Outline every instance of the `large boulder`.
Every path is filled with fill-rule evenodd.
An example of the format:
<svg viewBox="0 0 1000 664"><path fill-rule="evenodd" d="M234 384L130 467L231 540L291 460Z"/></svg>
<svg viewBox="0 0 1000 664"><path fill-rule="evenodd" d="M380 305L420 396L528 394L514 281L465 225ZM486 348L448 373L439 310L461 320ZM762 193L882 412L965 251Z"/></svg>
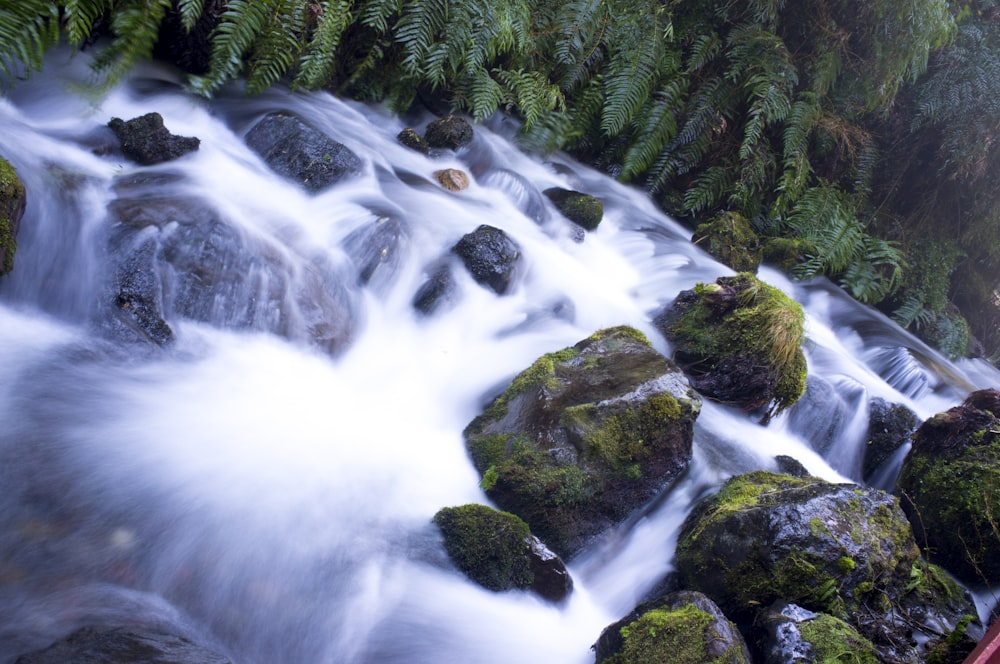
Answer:
<svg viewBox="0 0 1000 664"><path fill-rule="evenodd" d="M676 552L680 585L704 592L741 625L753 625L761 608L783 601L844 620L875 645L882 662L918 662L920 644L958 627L968 615L977 615L971 596L940 569L921 559L910 527L895 497L882 491L849 484L835 484L813 477L796 477L757 471L727 480L719 492L696 505L682 526Z"/></svg>
<svg viewBox="0 0 1000 664"><path fill-rule="evenodd" d="M666 662L673 664L751 664L750 654L742 636L734 624L726 618L715 603L702 593L687 591L678 591L641 605L627 616L604 630L594 648L597 664L648 664Z"/></svg>
<svg viewBox="0 0 1000 664"><path fill-rule="evenodd" d="M973 392L962 404L929 418L912 435L912 446L902 466L897 485L904 509L911 520L919 542L927 545L927 556L965 580L993 585L1000 582L1000 417L1000 392L992 389Z"/></svg>
<svg viewBox="0 0 1000 664"><path fill-rule="evenodd" d="M759 236L754 232L746 218L735 212L723 212L704 223L697 225L692 240L719 261L738 272L756 272L762 260L763 253Z"/></svg>
<svg viewBox="0 0 1000 664"><path fill-rule="evenodd" d="M694 289L681 292L673 302L655 317L656 326L674 346L674 360L684 369L699 392L720 402L736 404L749 411L767 407L764 421L797 401L805 391L807 365L801 346L804 339L804 314L801 307L779 290L762 282L748 272L729 277L721 277L712 284L698 283Z"/></svg>
<svg viewBox="0 0 1000 664"><path fill-rule="evenodd" d="M16 237L26 205L26 198L25 189L15 170L11 164L0 157L0 276L9 272L13 269L16 247Z"/></svg>
<svg viewBox="0 0 1000 664"><path fill-rule="evenodd" d="M270 113L257 122L247 133L245 139L247 145L257 153L274 172L301 185L310 192L317 192L361 171L363 161L347 147L308 125L297 117L282 113Z"/></svg>
<svg viewBox="0 0 1000 664"><path fill-rule="evenodd" d="M229 659L182 636L155 631L132 628L106 628L86 627L78 630L41 651L20 656L15 664L116 664L230 664Z"/></svg>
<svg viewBox="0 0 1000 664"><path fill-rule="evenodd" d="M558 601L564 599L572 589L572 580L561 559L532 534L527 524L515 515L483 505L471 504L463 506L442 508L432 519L442 532L445 548L454 564L472 580L490 590L530 589L549 600Z"/></svg>
<svg viewBox="0 0 1000 664"><path fill-rule="evenodd" d="M461 260L475 281L501 295L507 293L514 281L521 258L520 247L503 230L484 224L461 238L451 249Z"/></svg>
<svg viewBox="0 0 1000 664"><path fill-rule="evenodd" d="M620 521L673 483L689 465L694 422L702 404L680 371L636 329L619 327L603 330L569 348L542 356L529 368L515 377L507 389L465 429L467 448L482 477L482 487L499 507L520 516L542 540L565 558L578 550L590 539Z"/></svg>
<svg viewBox="0 0 1000 664"><path fill-rule="evenodd" d="M127 157L142 165L151 165L173 160L198 149L201 141L197 138L174 135L164 125L163 117L158 113L153 112L125 121L113 117L108 124L119 140L122 151Z"/></svg>

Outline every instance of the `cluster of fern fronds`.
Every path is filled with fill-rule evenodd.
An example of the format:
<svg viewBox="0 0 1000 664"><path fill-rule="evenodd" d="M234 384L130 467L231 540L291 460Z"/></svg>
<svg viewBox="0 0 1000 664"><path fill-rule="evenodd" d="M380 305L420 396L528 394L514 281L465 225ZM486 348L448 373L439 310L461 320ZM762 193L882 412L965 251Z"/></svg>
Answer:
<svg viewBox="0 0 1000 664"><path fill-rule="evenodd" d="M764 236L796 236L805 250L796 272L802 278L822 273L838 279L859 300L876 303L898 291L906 265L899 246L882 232L892 192L871 189L882 150L875 119L891 114L898 91L924 72L931 54L950 43L965 16L951 13L948 0L876 0L847 3L835 0L415 0L0 0L0 70L14 76L41 67L46 50L63 40L79 48L102 36L95 67L111 82L151 54L168 13L189 30L209 12L215 20L207 71L190 76L190 88L204 96L239 78L253 94L280 82L296 89L327 89L357 98L390 102L400 111L426 90L481 120L504 108L523 118L525 145L537 149L570 149L624 179L643 184L674 216L691 218L726 211L739 212ZM952 107L926 104L919 117L930 118ZM971 3L980 14L993 0L982 0Z"/></svg>

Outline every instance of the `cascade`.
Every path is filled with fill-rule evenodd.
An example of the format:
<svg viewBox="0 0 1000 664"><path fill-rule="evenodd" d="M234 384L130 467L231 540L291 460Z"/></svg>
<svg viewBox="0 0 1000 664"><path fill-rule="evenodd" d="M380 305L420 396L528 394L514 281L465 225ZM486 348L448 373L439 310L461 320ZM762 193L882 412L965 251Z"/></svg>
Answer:
<svg viewBox="0 0 1000 664"><path fill-rule="evenodd" d="M62 56L0 100L0 151L16 168L30 193L14 271L0 280L0 546L0 663L46 645L81 624L139 621L177 626L240 663L305 662L592 662L591 647L604 627L627 613L670 572L677 532L692 503L735 473L775 468L775 455L790 455L824 479L859 482L869 398L904 404L923 419L956 404L972 389L1000 386L998 371L980 361L951 362L822 278L800 284L765 266L760 276L801 303L806 310L810 383L806 398L765 427L737 409L706 401L695 428L695 459L681 484L569 561L575 592L560 606L521 592L491 593L450 568L431 518L440 507L487 501L463 444L462 429L509 380L542 354L569 346L603 328L627 323L646 333L659 351L671 352L650 317L683 290L732 272L690 243L690 232L658 211L644 194L559 154L533 157L517 149L514 123L500 116L478 126L468 149L429 158L398 144L400 129L429 121L318 94L275 90L250 99L231 89L208 101L185 93L172 73L149 65L98 100L73 89L89 75L85 59ZM313 195L274 174L242 140L251 122L274 110L294 114L351 148L365 162L359 175ZM426 316L411 304L432 266L460 237L485 223L516 238L526 261L512 290L501 297L457 273L455 302ZM157 243L192 274L162 269L163 288L185 295L189 308L170 317L173 342L163 347L129 338L110 306L111 285L151 243ZM101 148L108 120L159 112L172 133L201 138L200 149L176 161L142 167ZM604 201L605 217L598 229L581 238L538 194L550 186L584 191ZM109 221L109 208L174 203L162 223L134 231ZM443 167L464 170L472 182L464 192L445 191L431 177ZM343 314L336 330L318 324L329 309Z"/></svg>

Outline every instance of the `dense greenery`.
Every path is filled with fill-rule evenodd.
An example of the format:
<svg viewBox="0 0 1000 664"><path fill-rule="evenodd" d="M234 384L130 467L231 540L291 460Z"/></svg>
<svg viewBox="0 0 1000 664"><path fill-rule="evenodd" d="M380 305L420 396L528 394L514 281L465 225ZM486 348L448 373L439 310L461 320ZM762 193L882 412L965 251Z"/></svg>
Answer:
<svg viewBox="0 0 1000 664"><path fill-rule="evenodd" d="M108 36L95 61L106 82L115 80L162 42L205 31L211 50L191 68L190 88L206 96L241 76L252 94L281 81L302 89L324 88L363 100L387 100L400 110L427 94L482 119L503 108L524 119L526 147L542 150L565 148L620 177L646 186L668 212L695 225L724 211L741 214L763 238L794 238L792 268L796 276L830 275L861 301L878 305L903 323L962 352L963 314L990 352L997 353L1000 205L989 183L996 170L995 140L1000 130L1000 32L996 0L567 0L0 0L0 69L16 75L41 67L45 51L61 39L80 49L99 36ZM181 26L173 35L160 29Z"/></svg>

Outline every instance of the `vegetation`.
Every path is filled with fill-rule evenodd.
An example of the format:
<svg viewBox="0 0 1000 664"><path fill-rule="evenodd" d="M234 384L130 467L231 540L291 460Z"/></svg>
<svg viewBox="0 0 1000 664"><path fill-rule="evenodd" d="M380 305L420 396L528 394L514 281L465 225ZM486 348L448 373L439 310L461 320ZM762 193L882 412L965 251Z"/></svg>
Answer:
<svg viewBox="0 0 1000 664"><path fill-rule="evenodd" d="M989 352L1000 356L1000 311L996 295L1000 270L1000 200L988 184L995 179L1000 118L1000 10L996 0L879 0L871 2L756 0L538 0L1 0L0 5L0 71L16 78L42 66L45 51L62 41L82 49L103 37L94 66L108 84L152 53L164 25L175 24L188 31L209 23L210 54L188 80L192 90L209 96L239 77L253 94L280 82L297 89L323 89L404 109L427 94L479 119L505 109L523 118L525 146L541 150L566 148L625 180L643 184L668 212L695 225L727 211L743 216L763 239L783 239L781 254L799 278L828 274L861 301L878 305L903 324L924 333L954 305ZM962 333L952 310L949 332Z"/></svg>
<svg viewBox="0 0 1000 664"><path fill-rule="evenodd" d="M474 581L491 590L498 591L529 588L534 580L530 558L530 532L527 524L515 515L499 511L484 505L469 504L461 506L441 508L433 518L434 523L440 528L449 557L461 571Z"/></svg>

